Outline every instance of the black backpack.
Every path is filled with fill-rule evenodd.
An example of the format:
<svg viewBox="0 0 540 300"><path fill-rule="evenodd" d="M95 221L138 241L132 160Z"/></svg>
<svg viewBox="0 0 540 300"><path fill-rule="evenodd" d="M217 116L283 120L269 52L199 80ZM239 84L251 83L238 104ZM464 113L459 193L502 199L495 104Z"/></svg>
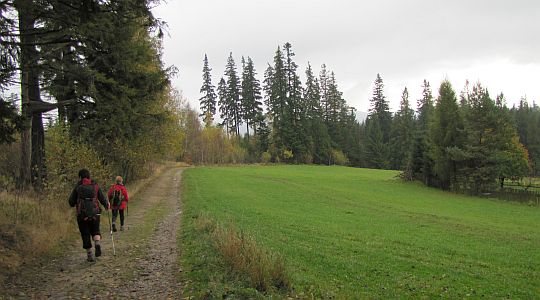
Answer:
<svg viewBox="0 0 540 300"><path fill-rule="evenodd" d="M124 196L120 188L116 188L115 186L112 197L112 201L111 201L113 206L120 206L122 201L123 201L124 197Z"/></svg>
<svg viewBox="0 0 540 300"><path fill-rule="evenodd" d="M100 212L99 207L99 203L97 197L96 186L95 184L87 185L82 185L82 184L77 187L77 193L78 197L77 208L78 216L85 220L92 219L96 219Z"/></svg>

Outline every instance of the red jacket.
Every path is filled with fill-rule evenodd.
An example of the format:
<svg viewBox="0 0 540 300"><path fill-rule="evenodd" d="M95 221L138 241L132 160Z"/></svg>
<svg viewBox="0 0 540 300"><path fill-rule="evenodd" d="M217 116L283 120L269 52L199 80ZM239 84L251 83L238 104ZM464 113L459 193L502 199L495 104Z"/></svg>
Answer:
<svg viewBox="0 0 540 300"><path fill-rule="evenodd" d="M124 198L120 205L120 207L116 206L113 206L112 205L112 209L117 209L124 210L126 207L129 200L127 190L123 184L113 184L110 188L107 195L108 195L109 202L111 202L111 206L112 204L112 199L114 190L118 189L121 190L122 193Z"/></svg>

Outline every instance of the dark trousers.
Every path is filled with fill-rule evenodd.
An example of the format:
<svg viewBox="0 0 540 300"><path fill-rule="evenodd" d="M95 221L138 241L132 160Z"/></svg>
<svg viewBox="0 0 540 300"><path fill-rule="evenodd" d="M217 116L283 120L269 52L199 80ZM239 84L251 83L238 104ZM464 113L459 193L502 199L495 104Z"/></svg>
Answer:
<svg viewBox="0 0 540 300"><path fill-rule="evenodd" d="M92 248L92 236L100 235L100 216L98 215L94 219L90 219L84 220L81 218L77 218L77 222L83 243L83 248L88 249Z"/></svg>
<svg viewBox="0 0 540 300"><path fill-rule="evenodd" d="M124 224L124 210L122 209L113 209L112 212L112 221L114 224L119 213L120 216L120 223L122 227Z"/></svg>

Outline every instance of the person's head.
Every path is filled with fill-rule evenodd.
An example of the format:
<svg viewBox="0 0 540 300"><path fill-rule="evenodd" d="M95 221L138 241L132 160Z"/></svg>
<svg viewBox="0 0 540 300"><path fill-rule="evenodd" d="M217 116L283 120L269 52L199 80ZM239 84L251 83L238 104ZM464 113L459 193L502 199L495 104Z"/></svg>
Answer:
<svg viewBox="0 0 540 300"><path fill-rule="evenodd" d="M117 184L121 184L123 182L123 178L120 176L116 176L116 179L115 180Z"/></svg>
<svg viewBox="0 0 540 300"><path fill-rule="evenodd" d="M81 169L78 174L80 179L84 179L85 178L90 179L90 172L86 169Z"/></svg>

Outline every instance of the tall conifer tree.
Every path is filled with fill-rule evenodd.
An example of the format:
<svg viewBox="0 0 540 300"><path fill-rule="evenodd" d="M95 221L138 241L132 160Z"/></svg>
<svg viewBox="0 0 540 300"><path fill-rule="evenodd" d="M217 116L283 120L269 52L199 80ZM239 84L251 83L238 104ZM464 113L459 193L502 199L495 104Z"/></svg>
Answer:
<svg viewBox="0 0 540 300"><path fill-rule="evenodd" d="M329 80L330 74L329 76L328 71L325 64L322 64L319 76L320 93L321 97L320 97L322 112L323 119L327 122L328 122L329 116Z"/></svg>
<svg viewBox="0 0 540 300"><path fill-rule="evenodd" d="M458 188L454 185L457 180L460 157L456 157L456 154L463 149L465 136L464 135L464 127L462 115L460 113L455 93L449 81L446 80L441 83L434 113L434 120L430 130L430 137L433 145L431 149L431 155L434 162L434 171L438 181L437 185L444 189Z"/></svg>
<svg viewBox="0 0 540 300"><path fill-rule="evenodd" d="M379 121L379 125L383 135L383 139L384 143L388 143L391 125L392 116L389 108L389 104L384 94L384 86L382 77L378 73L376 79L374 83L373 95L370 101L371 105L369 112L369 118L377 118Z"/></svg>
<svg viewBox="0 0 540 300"><path fill-rule="evenodd" d="M200 91L203 95L200 99L201 112L202 111L201 115L205 124L207 127L211 125L213 121L216 110L216 97L215 88L212 84L211 77L211 70L212 70L209 66L207 55L205 54L204 60L203 73L203 84Z"/></svg>
<svg viewBox="0 0 540 300"><path fill-rule="evenodd" d="M240 96L240 82L239 78L237 74L236 65L231 52L228 58L226 67L225 72L227 86L226 93L226 98L225 105L227 106L227 110L229 118L229 130L234 133L237 137L240 137L240 126L242 123L242 108Z"/></svg>
<svg viewBox="0 0 540 300"><path fill-rule="evenodd" d="M252 59L249 56L246 63L242 57L243 70L242 75L242 86L241 97L243 117L247 125L247 134L249 139L250 127L253 127L254 131L257 130L256 126L262 118L262 105L261 98L262 100L260 82L256 78L256 73Z"/></svg>
<svg viewBox="0 0 540 300"><path fill-rule="evenodd" d="M287 82L286 71L284 65L283 53L278 45L274 58L274 66L268 68L265 74L265 89L267 92L267 103L272 127L271 140L273 156L280 156L286 148L284 135L287 129L288 119L286 115L287 113Z"/></svg>
<svg viewBox="0 0 540 300"><path fill-rule="evenodd" d="M373 95L370 101L371 104L368 117L366 121L366 136L367 140L366 151L366 159L369 166L377 168L388 168L390 163L389 154L389 141L391 121L391 114L389 110L389 106L383 91L384 85L380 75L378 73L374 84Z"/></svg>
<svg viewBox="0 0 540 300"><path fill-rule="evenodd" d="M322 163L328 163L331 146L330 138L328 134L327 128L324 122L322 114L322 109L320 105L320 89L318 81L314 74L311 66L308 62L308 66L306 70L306 84L304 92L304 101L306 108L306 127L307 135L309 138L309 151L313 157L313 162L321 164Z"/></svg>
<svg viewBox="0 0 540 300"><path fill-rule="evenodd" d="M286 107L284 116L283 133L283 137L286 148L292 151L294 156L294 161L305 160L305 157L308 145L304 126L305 112L305 104L303 103L301 82L297 73L298 66L293 59L295 54L292 50L292 45L288 42L283 45L284 53L284 66L286 81L287 82L286 87Z"/></svg>
<svg viewBox="0 0 540 300"><path fill-rule="evenodd" d="M407 165L412 153L415 129L414 126L414 111L410 108L409 99L409 94L406 86L403 91L399 109L396 113L392 122L391 140L390 145L392 162L391 167L394 169L403 170Z"/></svg>
<svg viewBox="0 0 540 300"><path fill-rule="evenodd" d="M227 98L227 84L224 78L222 77L219 82L218 85L218 96L219 100L218 102L220 114L220 117L222 120L221 126L225 126L227 134L229 134L231 130L229 126L232 122Z"/></svg>
<svg viewBox="0 0 540 300"><path fill-rule="evenodd" d="M433 177L432 173L433 163L430 155L429 155L431 144L428 133L429 123L433 116L434 106L432 93L430 85L428 81L424 79L422 87L422 98L418 99L417 104L417 116L415 130L414 146L413 147L412 158L410 162L410 166L406 167L409 174L406 174L406 178L411 179L419 179L427 185L432 185L431 181Z"/></svg>

